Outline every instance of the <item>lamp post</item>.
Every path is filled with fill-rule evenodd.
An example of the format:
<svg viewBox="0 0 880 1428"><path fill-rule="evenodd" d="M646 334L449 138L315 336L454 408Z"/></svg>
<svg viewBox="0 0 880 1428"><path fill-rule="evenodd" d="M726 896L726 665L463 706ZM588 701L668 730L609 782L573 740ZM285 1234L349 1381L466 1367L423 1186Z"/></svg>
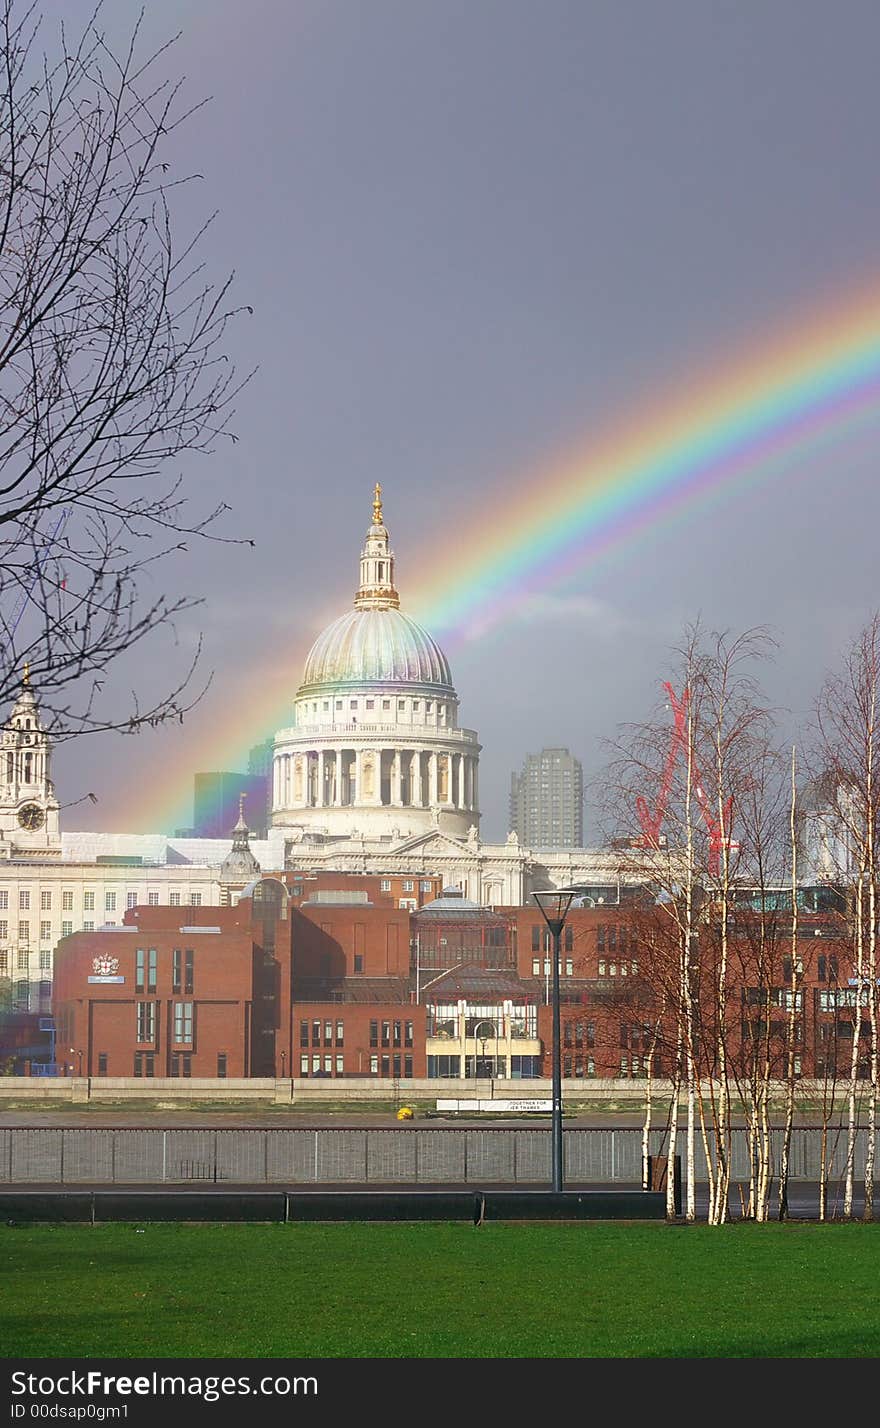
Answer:
<svg viewBox="0 0 880 1428"><path fill-rule="evenodd" d="M561 932L575 892L574 888L537 892L532 894L540 909L553 938L552 993L552 1085L551 1108L552 1186L554 1193L563 1189L563 1163L560 1000L559 972Z"/></svg>
<svg viewBox="0 0 880 1428"><path fill-rule="evenodd" d="M489 1036L480 1037L480 1027L487 1027L491 1029L492 1023L487 1020L476 1022L474 1027L473 1036L475 1049L474 1066L474 1076L477 1080L479 1073L479 1042L482 1041L483 1047L483 1060L485 1060L485 1049L489 1039Z"/></svg>

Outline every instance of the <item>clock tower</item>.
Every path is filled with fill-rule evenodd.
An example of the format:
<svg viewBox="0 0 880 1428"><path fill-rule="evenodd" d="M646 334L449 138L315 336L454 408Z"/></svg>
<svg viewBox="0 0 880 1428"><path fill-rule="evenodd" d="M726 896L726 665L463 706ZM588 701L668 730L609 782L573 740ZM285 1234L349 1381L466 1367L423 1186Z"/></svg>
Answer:
<svg viewBox="0 0 880 1428"><path fill-rule="evenodd" d="M61 847L58 803L50 776L51 751L48 736L42 726L37 701L30 683L28 666L25 665L19 696L0 736L0 858L25 858L32 856L60 855Z"/></svg>

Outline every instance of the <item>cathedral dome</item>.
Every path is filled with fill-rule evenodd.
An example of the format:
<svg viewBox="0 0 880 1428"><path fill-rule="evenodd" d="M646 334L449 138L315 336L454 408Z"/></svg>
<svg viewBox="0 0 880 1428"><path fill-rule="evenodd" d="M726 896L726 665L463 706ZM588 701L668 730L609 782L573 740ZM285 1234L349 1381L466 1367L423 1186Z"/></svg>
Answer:
<svg viewBox="0 0 880 1428"><path fill-rule="evenodd" d="M337 619L323 631L314 644L307 658L300 695L307 695L321 688L393 684L419 685L446 694L453 694L452 677L447 659L433 638L416 622L395 607L373 608L355 608Z"/></svg>
<svg viewBox="0 0 880 1428"><path fill-rule="evenodd" d="M337 618L318 636L307 658L302 682L297 697L308 697L317 693L365 686L406 685L445 697L455 697L448 660L430 634L399 608L399 597L394 584L394 558L382 516L381 487L376 487L372 521L360 562L360 584L355 596L354 608Z"/></svg>

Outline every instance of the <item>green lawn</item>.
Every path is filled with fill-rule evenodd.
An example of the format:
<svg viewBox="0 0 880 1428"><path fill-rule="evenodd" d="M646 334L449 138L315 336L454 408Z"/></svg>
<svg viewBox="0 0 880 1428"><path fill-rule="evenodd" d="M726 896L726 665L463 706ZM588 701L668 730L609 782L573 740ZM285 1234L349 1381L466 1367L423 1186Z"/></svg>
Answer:
<svg viewBox="0 0 880 1428"><path fill-rule="evenodd" d="M117 1225L2 1228L0 1336L3 1357L469 1358L550 1357L877 1357L880 1350L880 1225L735 1225L721 1229L659 1224L421 1224L183 1225Z"/></svg>

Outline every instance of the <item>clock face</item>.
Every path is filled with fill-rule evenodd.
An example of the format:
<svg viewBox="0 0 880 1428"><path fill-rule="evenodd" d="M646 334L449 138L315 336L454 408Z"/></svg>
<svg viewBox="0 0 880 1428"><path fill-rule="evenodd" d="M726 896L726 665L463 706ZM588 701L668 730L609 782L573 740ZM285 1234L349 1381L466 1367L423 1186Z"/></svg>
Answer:
<svg viewBox="0 0 880 1428"><path fill-rule="evenodd" d="M19 810L18 819L20 826L24 829L33 831L41 828L45 820L45 815L42 809L36 804L31 803L25 805Z"/></svg>

